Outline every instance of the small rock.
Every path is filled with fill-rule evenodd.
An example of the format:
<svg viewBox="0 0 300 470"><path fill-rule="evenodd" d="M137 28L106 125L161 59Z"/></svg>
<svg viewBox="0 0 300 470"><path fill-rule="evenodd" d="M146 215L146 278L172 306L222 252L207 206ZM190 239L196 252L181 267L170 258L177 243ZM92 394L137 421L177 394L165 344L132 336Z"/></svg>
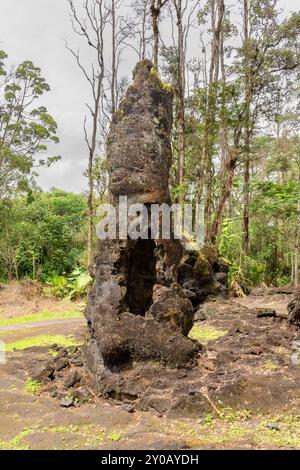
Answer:
<svg viewBox="0 0 300 470"><path fill-rule="evenodd" d="M31 374L31 378L38 381L43 383L48 382L53 378L54 368L53 364L50 362L47 363L37 367Z"/></svg>
<svg viewBox="0 0 300 470"><path fill-rule="evenodd" d="M69 362L67 358L65 357L61 357L63 358L60 358L56 361L55 368L56 371L60 371L61 370L67 366Z"/></svg>
<svg viewBox="0 0 300 470"><path fill-rule="evenodd" d="M217 363L220 364L224 364L222 365L232 362L236 362L239 358L240 356L233 351L231 350L223 350L217 354Z"/></svg>
<svg viewBox="0 0 300 470"><path fill-rule="evenodd" d="M83 358L79 356L77 357L71 358L71 363L76 366L79 367L83 367L84 363Z"/></svg>
<svg viewBox="0 0 300 470"><path fill-rule="evenodd" d="M180 370L178 373L177 377L179 378L177 379L181 379L186 377L187 376L187 372L184 370Z"/></svg>
<svg viewBox="0 0 300 470"><path fill-rule="evenodd" d="M195 313L194 318L195 321L205 321L207 318L205 314L202 309L198 309Z"/></svg>
<svg viewBox="0 0 300 470"><path fill-rule="evenodd" d="M216 370L215 369L215 365L213 361L210 361L208 360L204 362L203 365L205 368L206 369L212 371Z"/></svg>
<svg viewBox="0 0 300 470"><path fill-rule="evenodd" d="M50 397L54 398L57 397L57 386L55 384L51 383L50 385L46 387L46 391L49 393Z"/></svg>
<svg viewBox="0 0 300 470"><path fill-rule="evenodd" d="M135 410L133 406L129 404L125 403L122 404L122 409L128 412L129 413L133 413Z"/></svg>
<svg viewBox="0 0 300 470"><path fill-rule="evenodd" d="M56 359L60 359L64 357L67 357L68 356L68 352L67 349L59 347L57 348L52 347L53 351L54 350L56 349L57 353Z"/></svg>
<svg viewBox="0 0 300 470"><path fill-rule="evenodd" d="M62 407L66 407L66 408L70 407L74 405L74 401L73 397L63 397L60 402L59 405Z"/></svg>
<svg viewBox="0 0 300 470"><path fill-rule="evenodd" d="M279 424L273 423L269 423L264 426L268 429L279 431L280 429L278 425Z"/></svg>
<svg viewBox="0 0 300 470"><path fill-rule="evenodd" d="M258 318L271 317L275 317L277 316L277 312L273 309L263 308L257 308L255 309L256 313L256 317Z"/></svg>
<svg viewBox="0 0 300 470"><path fill-rule="evenodd" d="M247 334L251 331L250 330L249 326L241 322L237 322L231 327L228 333L231 336L237 334L235 333L242 334Z"/></svg>
<svg viewBox="0 0 300 470"><path fill-rule="evenodd" d="M250 350L250 354L259 355L260 355L264 352L263 351L262 347L258 346L253 346Z"/></svg>
<svg viewBox="0 0 300 470"><path fill-rule="evenodd" d="M227 282L227 273L223 272L219 272L215 273L214 277L216 281L220 282L222 284L226 284Z"/></svg>
<svg viewBox="0 0 300 470"><path fill-rule="evenodd" d="M72 387L73 386L80 380L80 376L77 370L71 370L67 376L64 382L64 385L68 388Z"/></svg>

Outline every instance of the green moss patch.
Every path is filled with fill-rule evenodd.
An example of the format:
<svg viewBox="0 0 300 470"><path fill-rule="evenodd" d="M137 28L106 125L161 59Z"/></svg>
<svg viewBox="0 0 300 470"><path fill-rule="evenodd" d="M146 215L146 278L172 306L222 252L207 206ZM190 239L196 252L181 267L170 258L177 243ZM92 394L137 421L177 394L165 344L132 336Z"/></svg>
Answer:
<svg viewBox="0 0 300 470"><path fill-rule="evenodd" d="M23 350L32 347L37 347L50 346L54 344L63 347L78 346L82 344L75 340L73 335L66 336L62 335L47 335L46 334L42 335L34 336L25 338L6 344L6 351Z"/></svg>
<svg viewBox="0 0 300 470"><path fill-rule="evenodd" d="M108 439L109 440L113 442L118 442L121 438L122 436L120 432L116 431L113 431L109 433L107 437Z"/></svg>
<svg viewBox="0 0 300 470"><path fill-rule="evenodd" d="M22 441L33 432L34 432L34 427L29 427L24 429L23 430L23 431L11 440L7 442L0 440L0 450L29 450L29 448L28 444L24 444Z"/></svg>
<svg viewBox="0 0 300 470"><path fill-rule="evenodd" d="M189 337L196 339L203 343L207 343L212 340L215 340L223 336L228 332L224 330L219 330L211 326L195 324L191 330L189 334Z"/></svg>
<svg viewBox="0 0 300 470"><path fill-rule="evenodd" d="M160 432L167 432L185 439L188 444L193 447L200 448L204 446L216 446L216 448L228 447L233 448L240 445L249 444L254 448L300 448L300 415L283 415L252 416L250 412L246 410L234 410L229 407L221 411L221 418L215 417L209 414L204 417L202 422L195 423L188 420L173 420L169 422L167 427L164 426L160 428Z"/></svg>
<svg viewBox="0 0 300 470"><path fill-rule="evenodd" d="M25 384L24 389L25 392L33 394L39 394L42 386L41 383L36 380L35 380L28 378Z"/></svg>
<svg viewBox="0 0 300 470"><path fill-rule="evenodd" d="M40 427L36 425L23 429L23 431L11 440L7 442L0 440L0 450L26 450L30 449L30 442L24 442L25 439L36 433L42 434L47 433L59 434L63 436L69 434L73 435L77 443L75 447L83 447L87 445L90 446L96 446L105 441L111 441L118 442L121 438L121 433L117 430L113 430L107 435L99 425L81 424L77 425L44 426ZM78 442L82 444L78 446Z"/></svg>

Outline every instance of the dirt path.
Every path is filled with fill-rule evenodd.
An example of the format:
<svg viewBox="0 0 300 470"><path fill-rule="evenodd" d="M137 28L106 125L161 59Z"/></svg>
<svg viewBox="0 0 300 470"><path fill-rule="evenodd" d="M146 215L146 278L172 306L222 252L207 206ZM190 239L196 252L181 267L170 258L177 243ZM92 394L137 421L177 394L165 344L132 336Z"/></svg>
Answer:
<svg viewBox="0 0 300 470"><path fill-rule="evenodd" d="M40 285L38 284L27 281L20 282L12 282L7 285L0 285L0 319L9 319L21 316L35 314L42 311L46 311L54 313L61 313L69 311L79 312L81 307L81 302L73 302L66 300L58 300L44 293L41 289Z"/></svg>
<svg viewBox="0 0 300 470"><path fill-rule="evenodd" d="M12 325L0 326L0 333L22 330L22 329L47 327L52 326L67 325L74 324L74 326L83 325L85 324L85 318L63 318L61 319L46 320L35 322L18 323Z"/></svg>
<svg viewBox="0 0 300 470"><path fill-rule="evenodd" d="M235 302L250 308L268 308L276 310L277 313L281 315L287 316L287 305L292 298L292 294L274 294L272 295L263 295L259 296L251 295L234 299Z"/></svg>

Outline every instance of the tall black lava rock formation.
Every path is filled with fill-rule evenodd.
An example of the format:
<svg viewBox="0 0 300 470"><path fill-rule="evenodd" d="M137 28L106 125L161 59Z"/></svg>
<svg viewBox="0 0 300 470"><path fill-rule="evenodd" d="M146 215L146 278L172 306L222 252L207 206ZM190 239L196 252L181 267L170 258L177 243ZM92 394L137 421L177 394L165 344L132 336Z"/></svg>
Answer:
<svg viewBox="0 0 300 470"><path fill-rule="evenodd" d="M89 298L86 314L91 336L85 347L88 366L93 373L97 384L102 390L107 387L108 377L123 370L129 370L142 363L160 363L172 368L191 367L201 347L187 336L193 324L193 313L203 294L203 279L200 272L205 271L204 291L206 296L216 285L213 275L214 268L207 262L204 269L196 253L185 254L180 240L143 239L114 240L99 240L95 262L95 280ZM169 184L169 172L171 164L172 91L160 81L150 61L145 60L137 64L133 73L133 82L129 87L112 121L107 142L110 202L118 209L119 196L127 196L128 204L143 203L148 207L152 204L170 203ZM219 284L221 291L226 289Z"/></svg>

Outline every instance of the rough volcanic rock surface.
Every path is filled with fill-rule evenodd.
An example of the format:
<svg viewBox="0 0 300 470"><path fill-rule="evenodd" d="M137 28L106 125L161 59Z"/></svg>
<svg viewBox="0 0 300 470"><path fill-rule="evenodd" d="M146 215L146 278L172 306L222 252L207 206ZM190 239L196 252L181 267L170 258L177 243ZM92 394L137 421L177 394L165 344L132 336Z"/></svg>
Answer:
<svg viewBox="0 0 300 470"><path fill-rule="evenodd" d="M169 201L169 192L168 188L169 172L171 164L171 149L170 136L172 125L172 92L164 86L157 76L150 61L146 60L137 64L133 73L134 81L129 87L113 119L107 141L108 163L108 170L110 174L109 188L113 196L128 196L130 202L147 203L160 203Z"/></svg>
<svg viewBox="0 0 300 470"><path fill-rule="evenodd" d="M294 326L290 326L286 318L269 309L248 308L231 301L218 300L204 303L201 309L205 312L206 320L196 322L191 334L206 344L194 367L177 370L154 362L136 364L133 368L125 369L116 374L103 367L98 371L97 392L100 396L129 404L135 409L154 412L173 418L183 417L190 418L216 412L231 407L236 410L248 410L254 412L272 412L299 401L300 372L299 365L295 365L291 360L294 341L300 338L299 329ZM207 334L215 333L215 339L204 339Z"/></svg>
<svg viewBox="0 0 300 470"><path fill-rule="evenodd" d="M193 307L178 283L178 268L183 252L183 248L179 240L145 239L141 237L136 240L119 238L115 240L99 240L95 266L95 282L91 292L86 315L92 339L86 346L86 353L93 370L97 370L97 362L112 371L120 370L132 366L133 361L156 361L172 367L192 366L200 349L187 335L193 324ZM129 87L113 119L107 142L109 180L109 190L112 203L118 209L118 196L127 196L129 203L158 204L170 202L168 178L171 162L172 92L161 82L149 61L146 60L137 64L133 74L133 82Z"/></svg>
<svg viewBox="0 0 300 470"><path fill-rule="evenodd" d="M87 401L95 401L99 398L103 398L123 407L130 413L136 410L150 411L169 418L200 418L211 414L219 416L225 412L262 414L282 412L290 407L300 406L300 370L298 349L295 353L295 345L300 339L300 329L289 323L286 316L277 312L277 304L272 308L255 308L251 306L256 297L242 299L248 303L248 307L231 300L208 301L202 304L201 309L205 318L195 323L190 333L192 344L201 349L201 355L195 356L193 366L179 368L171 367L156 359L141 361L131 357L131 362L115 369L108 367L104 364L95 339L90 340L92 344L84 346L84 359L80 348L57 348L56 357L49 360L28 364L30 377L41 382L46 392L63 406L79 406ZM130 314L131 319L139 321L144 318ZM88 368L92 373L87 373L84 362L89 360ZM87 355L86 349L91 351L94 342L94 354ZM145 357L148 357L147 344L145 344ZM172 333L170 332L169 340L172 344Z"/></svg>
<svg viewBox="0 0 300 470"><path fill-rule="evenodd" d="M141 236L136 239L118 237L121 229L118 225L116 240L99 240L95 262L95 281L90 293L86 316L91 336L85 346L86 361L100 393L110 396L110 388L121 380L125 388L121 395L126 397L127 380L132 381L131 374L140 373L139 387L148 382L145 376L148 364L154 367L152 371L172 369L190 369L195 366L203 351L201 344L188 336L193 324L194 312L207 296L227 295L227 264L219 259L217 251L207 244L200 252L185 252L183 244L171 235L170 239L152 239ZM145 60L137 64L133 74L133 82L129 87L112 121L107 143L110 201L119 212L119 196L126 196L128 204L143 203L149 212L151 204L170 204L169 183L169 173L171 162L172 92L161 82L149 61ZM143 234L150 235L150 218ZM111 396L117 396L118 392L113 388Z"/></svg>
<svg viewBox="0 0 300 470"><path fill-rule="evenodd" d="M179 284L173 283L171 287L161 286L160 285L154 286L153 297L153 303L147 313L147 317L154 318L157 322L162 323L168 322L171 325L179 327L183 335L187 336L192 327L193 323L194 313L192 303L186 297L183 290Z"/></svg>
<svg viewBox="0 0 300 470"><path fill-rule="evenodd" d="M198 252L192 251L185 253L180 262L178 273L178 281L182 286L187 297L190 299L194 306L198 305L202 302L210 297L221 297L225 299L228 297L227 275L229 268L228 263L220 257L215 247L209 244L205 244Z"/></svg>
<svg viewBox="0 0 300 470"><path fill-rule="evenodd" d="M300 325L300 289L297 289L294 294L293 298L289 303L287 308L288 310L288 314L289 321L290 323L299 327Z"/></svg>

